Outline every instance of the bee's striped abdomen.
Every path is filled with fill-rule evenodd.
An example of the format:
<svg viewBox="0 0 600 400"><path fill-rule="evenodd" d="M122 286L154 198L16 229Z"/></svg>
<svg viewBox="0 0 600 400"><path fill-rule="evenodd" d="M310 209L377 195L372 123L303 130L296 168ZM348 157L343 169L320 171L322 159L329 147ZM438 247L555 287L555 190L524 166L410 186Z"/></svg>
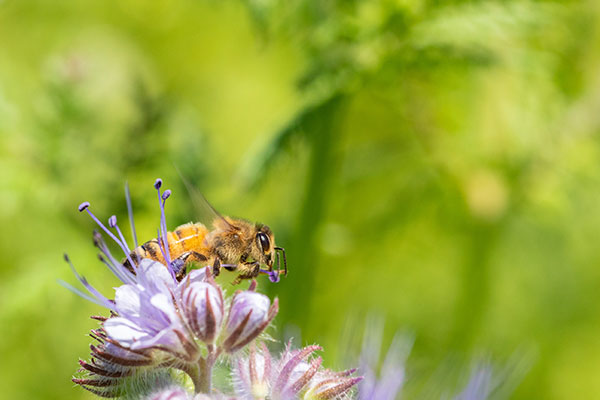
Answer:
<svg viewBox="0 0 600 400"><path fill-rule="evenodd" d="M197 223L188 223L178 227L172 232L167 232L167 239L169 247L170 260L174 260L189 252L193 252L208 259L208 250L204 242L204 238L209 231L203 224ZM140 259L147 258L165 264L165 260L158 239L155 238L139 246L131 252L130 257L137 266ZM128 258L122 263L125 267L134 272ZM197 256L193 259L197 260L203 258Z"/></svg>

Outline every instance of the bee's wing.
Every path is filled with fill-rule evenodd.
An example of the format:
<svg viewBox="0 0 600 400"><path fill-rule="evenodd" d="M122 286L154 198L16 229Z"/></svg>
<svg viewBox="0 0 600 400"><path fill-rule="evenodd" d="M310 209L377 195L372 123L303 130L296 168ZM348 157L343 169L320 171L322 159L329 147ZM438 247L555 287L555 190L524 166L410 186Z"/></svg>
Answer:
<svg viewBox="0 0 600 400"><path fill-rule="evenodd" d="M205 223L208 226L225 226L232 230L239 230L229 222L212 206L198 189L186 179L177 167L176 169L190 197L194 211L199 222Z"/></svg>

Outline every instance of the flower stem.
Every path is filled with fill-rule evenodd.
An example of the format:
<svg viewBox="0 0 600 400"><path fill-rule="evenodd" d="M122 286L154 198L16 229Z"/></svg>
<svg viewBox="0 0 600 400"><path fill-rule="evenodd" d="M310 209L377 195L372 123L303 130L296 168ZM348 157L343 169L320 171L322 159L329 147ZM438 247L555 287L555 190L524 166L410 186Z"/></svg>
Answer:
<svg viewBox="0 0 600 400"><path fill-rule="evenodd" d="M194 382L195 386L195 393L210 393L212 390L212 370L213 364L210 355L206 358L201 357L198 364L199 368L199 379L198 383Z"/></svg>
<svg viewBox="0 0 600 400"><path fill-rule="evenodd" d="M183 365L185 366L179 368L187 374L191 379L194 385L195 393L200 393L201 391L202 384L201 371L198 365L188 364Z"/></svg>

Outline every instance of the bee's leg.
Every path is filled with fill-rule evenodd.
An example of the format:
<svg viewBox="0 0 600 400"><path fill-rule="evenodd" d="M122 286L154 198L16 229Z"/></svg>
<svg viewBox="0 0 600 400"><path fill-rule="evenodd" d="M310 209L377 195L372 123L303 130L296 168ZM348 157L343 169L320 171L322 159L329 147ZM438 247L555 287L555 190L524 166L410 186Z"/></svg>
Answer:
<svg viewBox="0 0 600 400"><path fill-rule="evenodd" d="M242 279L241 275L239 275L230 283L233 285L237 285L241 283Z"/></svg>
<svg viewBox="0 0 600 400"><path fill-rule="evenodd" d="M250 265L252 265L251 270L251 274L250 278L256 278L260 273L260 264L259 262L255 262Z"/></svg>
<svg viewBox="0 0 600 400"><path fill-rule="evenodd" d="M185 276L186 272L186 268L188 264L195 263L199 263L207 261L207 257L197 252L193 251L189 251L182 254L178 257L174 259L172 263L174 267L177 280L181 280Z"/></svg>
<svg viewBox="0 0 600 400"><path fill-rule="evenodd" d="M194 251L190 251L183 254L183 255L178 258L180 258L184 257L183 259L186 264L194 263L200 263L205 262L209 259L204 255Z"/></svg>
<svg viewBox="0 0 600 400"><path fill-rule="evenodd" d="M138 253L138 249L134 249L124 261L123 259L122 265L130 272L135 275L137 267L142 259L142 255ZM134 262L133 266L130 261L130 259Z"/></svg>
<svg viewBox="0 0 600 400"><path fill-rule="evenodd" d="M135 275L136 273L134 268L131 264L129 260L130 259L125 259L122 264L128 271Z"/></svg>
<svg viewBox="0 0 600 400"><path fill-rule="evenodd" d="M184 276L186 271L185 262L180 258L176 258L171 262L171 266L178 282L182 280Z"/></svg>
<svg viewBox="0 0 600 400"><path fill-rule="evenodd" d="M242 267L243 268L240 268L241 271L240 276L242 276L242 279L249 279L257 277L260 273L260 263L257 261L249 263L244 263Z"/></svg>
<svg viewBox="0 0 600 400"><path fill-rule="evenodd" d="M232 281L232 285L237 285L243 280L247 279L251 279L257 276L260 271L260 265L257 261L252 263L243 263L239 265L236 269L239 273L236 278Z"/></svg>
<svg viewBox="0 0 600 400"><path fill-rule="evenodd" d="M221 262L219 257L215 257L212 268L212 272L214 277L218 276L220 273L221 266Z"/></svg>

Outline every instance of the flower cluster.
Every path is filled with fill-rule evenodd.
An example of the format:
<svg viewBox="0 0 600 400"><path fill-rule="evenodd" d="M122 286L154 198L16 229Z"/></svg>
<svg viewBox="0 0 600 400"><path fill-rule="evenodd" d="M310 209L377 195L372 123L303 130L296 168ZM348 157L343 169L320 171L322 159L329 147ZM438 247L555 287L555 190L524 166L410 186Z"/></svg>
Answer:
<svg viewBox="0 0 600 400"><path fill-rule="evenodd" d="M102 397L120 397L158 399L183 399L192 397L183 388L184 380L175 378L173 371L181 371L190 378L197 399L224 397L212 385L213 368L219 360L234 364L235 398L246 399L334 399L346 395L361 378L350 376L353 371L335 373L321 368L321 358L308 359L319 347L311 346L301 350L293 350L288 347L277 361L272 358L265 346L257 354L254 343L271 323L278 310L278 300L271 301L267 296L256 292L256 281L252 282L247 290L237 292L229 299L211 276L211 267L192 270L182 280L179 271L183 267L170 257L165 215L165 202L170 197L171 191L161 192L162 180L156 180L161 215L158 239L164 264L152 259L135 259L138 253L132 252L119 227L115 216L109 217L107 227L91 212L89 202L79 205L80 212L86 211L99 226L123 251L126 262L120 262L112 254L100 233L94 233L94 241L100 252L100 259L123 284L115 289L114 300L104 296L76 272L68 257L64 256L87 293L63 282L66 287L85 298L110 310L110 317L93 317L101 322L101 327L92 331L91 336L96 342L91 348L91 360L80 362L80 376L72 380L84 388ZM239 355L251 343L249 357ZM134 240L136 236L131 211L130 219ZM128 209L131 210L131 203L126 190Z"/></svg>

